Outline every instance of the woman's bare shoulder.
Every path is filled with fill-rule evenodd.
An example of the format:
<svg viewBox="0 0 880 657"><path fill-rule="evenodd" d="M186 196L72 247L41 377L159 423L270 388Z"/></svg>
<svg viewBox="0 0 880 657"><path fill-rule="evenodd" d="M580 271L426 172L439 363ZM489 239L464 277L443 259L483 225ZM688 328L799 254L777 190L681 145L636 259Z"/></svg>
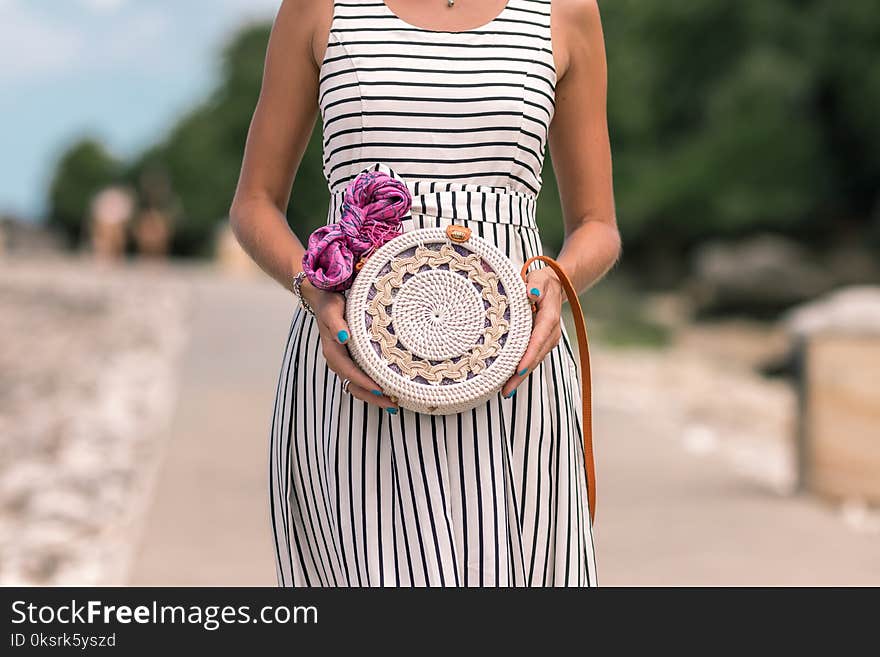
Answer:
<svg viewBox="0 0 880 657"><path fill-rule="evenodd" d="M570 23L583 25L598 21L600 16L599 9L598 0L553 0L552 11L559 15L558 17Z"/></svg>
<svg viewBox="0 0 880 657"><path fill-rule="evenodd" d="M329 31L332 20L334 4L333 0L283 0L273 24L273 39L278 43L278 47L292 53L307 53L316 70L320 69L320 64L323 60L329 36Z"/></svg>
<svg viewBox="0 0 880 657"><path fill-rule="evenodd" d="M599 6L597 0L553 0L551 17L554 42L554 51L557 51L557 60L558 80L562 80L574 61L593 45L603 38Z"/></svg>

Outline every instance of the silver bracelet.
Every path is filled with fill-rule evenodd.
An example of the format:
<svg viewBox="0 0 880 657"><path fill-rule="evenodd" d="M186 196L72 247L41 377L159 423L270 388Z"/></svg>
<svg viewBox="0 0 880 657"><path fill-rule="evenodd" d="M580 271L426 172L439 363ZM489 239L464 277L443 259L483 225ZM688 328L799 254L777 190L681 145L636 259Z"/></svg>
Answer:
<svg viewBox="0 0 880 657"><path fill-rule="evenodd" d="M292 288L294 293L299 299L304 309L311 314L314 315L314 311L303 296L301 290L302 283L306 277L306 273L304 271L300 271L294 276Z"/></svg>

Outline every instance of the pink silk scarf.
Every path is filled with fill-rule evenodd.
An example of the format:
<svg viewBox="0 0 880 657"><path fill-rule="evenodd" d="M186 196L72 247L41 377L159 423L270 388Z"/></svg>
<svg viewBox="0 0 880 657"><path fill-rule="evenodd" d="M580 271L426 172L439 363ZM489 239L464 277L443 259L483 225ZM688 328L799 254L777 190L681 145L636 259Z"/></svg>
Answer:
<svg viewBox="0 0 880 657"><path fill-rule="evenodd" d="M402 181L378 170L367 170L362 172L351 181L345 190L339 221L320 227L309 236L307 249L303 257L302 265L307 277L314 286L325 290L340 291L349 288L354 280L357 262L394 237L400 234L402 229L401 221L411 208L412 198L408 189Z"/></svg>

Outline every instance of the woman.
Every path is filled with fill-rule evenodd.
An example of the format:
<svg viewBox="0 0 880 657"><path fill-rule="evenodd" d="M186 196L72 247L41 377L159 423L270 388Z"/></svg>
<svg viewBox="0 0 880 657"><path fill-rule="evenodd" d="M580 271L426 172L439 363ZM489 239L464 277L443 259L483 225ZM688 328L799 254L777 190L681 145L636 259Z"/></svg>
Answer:
<svg viewBox="0 0 880 657"><path fill-rule="evenodd" d="M596 0L551 0L527 0L349 0L343 1L286 0L278 13L269 43L261 94L249 132L241 175L231 211L234 233L259 265L289 290L302 266L303 242L289 230L284 215L296 171L320 110L323 128L323 167L331 198L329 222L335 222L346 184L376 161L389 165L400 178L420 184L425 196L414 198L413 208L436 191L470 191L468 208L438 206L404 220L404 229L449 225L451 214L505 251L518 268L527 257L543 252L534 214L545 149L548 142L562 200L566 238L558 260L581 292L603 276L618 259L620 247L613 202L610 151L605 111L606 77L603 37ZM531 339L517 372L493 400L458 415L432 416L401 409L350 359L342 293L319 290L306 280L299 291L314 313L296 305L278 382L270 442L271 515L278 581L281 586L595 586L596 571L583 462L577 368L560 316L564 293L553 271L540 265L528 274L527 287L538 308Z"/></svg>

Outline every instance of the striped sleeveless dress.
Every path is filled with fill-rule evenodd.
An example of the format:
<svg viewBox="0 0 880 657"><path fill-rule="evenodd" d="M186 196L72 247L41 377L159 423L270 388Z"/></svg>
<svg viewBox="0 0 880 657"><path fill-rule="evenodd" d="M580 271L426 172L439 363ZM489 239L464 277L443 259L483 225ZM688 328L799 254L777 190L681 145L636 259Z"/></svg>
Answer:
<svg viewBox="0 0 880 657"><path fill-rule="evenodd" d="M501 394L469 412L442 416L423 415L402 408L393 416L342 391L340 378L325 364L314 317L295 305L277 386L269 449L270 516L279 586L596 586L596 566L588 508L581 426L579 370L564 324L562 340L507 400ZM323 165L330 196L328 223L336 221L346 184L365 168L383 169L404 180L413 197L411 214L403 220L404 230L461 223L500 247L519 269L526 258L543 252L535 214L548 129L555 106L555 73L550 28L551 0L511 0L495 18L480 27L460 32L433 31L406 23L380 0L335 1L326 54L320 70L319 101L323 131Z"/></svg>

